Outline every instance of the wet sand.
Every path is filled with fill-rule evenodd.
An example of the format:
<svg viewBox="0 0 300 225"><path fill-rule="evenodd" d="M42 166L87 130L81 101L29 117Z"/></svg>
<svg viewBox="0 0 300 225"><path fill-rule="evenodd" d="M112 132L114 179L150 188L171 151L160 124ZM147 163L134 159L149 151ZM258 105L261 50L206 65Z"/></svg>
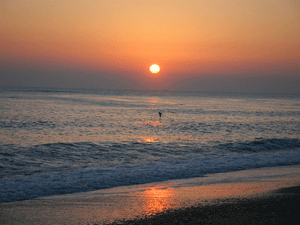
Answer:
<svg viewBox="0 0 300 225"><path fill-rule="evenodd" d="M0 224L129 224L299 224L299 217L296 210L300 205L299 185L300 181L300 165L294 166L255 169L236 172L213 174L206 177L184 180L176 180L165 182L115 188L85 193L49 197L25 201L0 204Z"/></svg>
<svg viewBox="0 0 300 225"><path fill-rule="evenodd" d="M246 224L273 224L271 225L280 224L300 224L300 217L299 213L300 201L300 186L279 190L276 194L274 193L270 196L242 199L231 199L222 203L204 206L202 205L194 206L182 209L164 211L155 215L143 218L131 220L116 221L108 225L148 225L153 224L157 225L178 224L221 224L225 225Z"/></svg>

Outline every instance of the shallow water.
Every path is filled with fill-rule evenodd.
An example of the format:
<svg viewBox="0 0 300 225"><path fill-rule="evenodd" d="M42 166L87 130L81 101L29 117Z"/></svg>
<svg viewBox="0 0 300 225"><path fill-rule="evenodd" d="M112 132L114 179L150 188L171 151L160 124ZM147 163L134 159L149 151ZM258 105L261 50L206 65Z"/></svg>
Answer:
<svg viewBox="0 0 300 225"><path fill-rule="evenodd" d="M0 96L0 202L21 200L44 196L82 192L106 188L174 179L182 179L203 176L207 174L253 168L296 164L300 163L300 95L211 93L198 93L155 91L87 90L32 89L1 88ZM162 118L159 117L158 112L162 112Z"/></svg>

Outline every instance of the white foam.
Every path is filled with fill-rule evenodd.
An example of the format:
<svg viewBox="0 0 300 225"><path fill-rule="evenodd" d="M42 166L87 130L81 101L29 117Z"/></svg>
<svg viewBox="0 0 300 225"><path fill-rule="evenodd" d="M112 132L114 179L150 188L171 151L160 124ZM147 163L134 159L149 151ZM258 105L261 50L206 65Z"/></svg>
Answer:
<svg viewBox="0 0 300 225"><path fill-rule="evenodd" d="M271 152L256 153L249 155L243 155L239 154L221 157L217 156L213 157L197 158L182 160L177 160L171 159L159 162L150 162L137 166L115 166L108 169L97 168L93 169L77 170L69 172L61 172L51 173L21 177L3 179L0 185L0 196L1 202L7 202L30 199L44 196L59 195L73 193L84 192L121 186L125 186L137 184L141 184L178 179L183 179L199 177L209 174L243 170L254 168L300 164L300 150L287 151L271 153Z"/></svg>

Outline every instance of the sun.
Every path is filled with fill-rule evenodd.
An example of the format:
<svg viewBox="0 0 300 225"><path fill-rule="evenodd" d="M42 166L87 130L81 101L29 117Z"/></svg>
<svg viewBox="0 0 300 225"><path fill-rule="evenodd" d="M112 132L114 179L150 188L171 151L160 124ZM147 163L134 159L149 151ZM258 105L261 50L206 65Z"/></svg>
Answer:
<svg viewBox="0 0 300 225"><path fill-rule="evenodd" d="M156 64L152 64L150 67L150 72L154 74L158 73L160 71L160 67Z"/></svg>

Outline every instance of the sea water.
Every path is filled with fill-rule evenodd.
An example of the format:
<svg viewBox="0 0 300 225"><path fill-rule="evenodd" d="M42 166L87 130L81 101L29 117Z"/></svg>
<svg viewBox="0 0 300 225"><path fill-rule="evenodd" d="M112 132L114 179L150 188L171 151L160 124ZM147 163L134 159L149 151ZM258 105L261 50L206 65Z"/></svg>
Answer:
<svg viewBox="0 0 300 225"><path fill-rule="evenodd" d="M0 88L0 203L31 199L39 197L84 192L120 186L198 177L214 173L244 170L254 168L300 164L300 94L256 94L189 92L105 90L45 89L37 88Z"/></svg>

